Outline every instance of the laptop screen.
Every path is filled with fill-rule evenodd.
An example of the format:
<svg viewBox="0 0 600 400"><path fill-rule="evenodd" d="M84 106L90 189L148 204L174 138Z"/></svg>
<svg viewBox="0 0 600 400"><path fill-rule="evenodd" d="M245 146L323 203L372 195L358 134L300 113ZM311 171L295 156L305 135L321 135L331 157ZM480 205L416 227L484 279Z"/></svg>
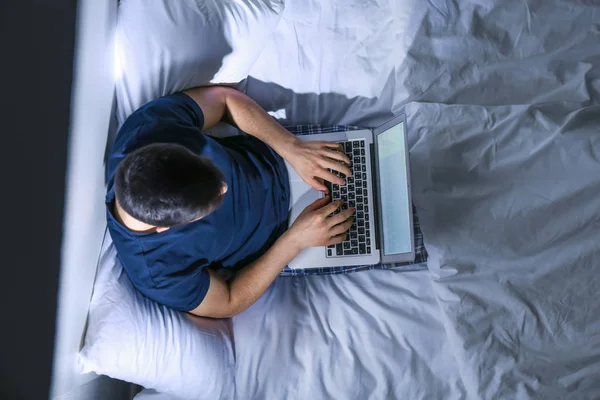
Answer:
<svg viewBox="0 0 600 400"><path fill-rule="evenodd" d="M379 180L380 180L380 195L383 237L383 255L391 255L412 252L411 233L411 219L408 194L408 185L406 169L405 127L403 122L377 135Z"/></svg>

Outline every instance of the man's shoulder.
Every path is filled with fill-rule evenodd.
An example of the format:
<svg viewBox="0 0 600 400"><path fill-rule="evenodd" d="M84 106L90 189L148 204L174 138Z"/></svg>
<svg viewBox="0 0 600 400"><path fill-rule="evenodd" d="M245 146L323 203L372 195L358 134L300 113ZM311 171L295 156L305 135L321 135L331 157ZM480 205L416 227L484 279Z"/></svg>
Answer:
<svg viewBox="0 0 600 400"><path fill-rule="evenodd" d="M175 93L150 101L139 108L128 117L123 124L120 131L129 131L137 128L143 125L150 126L154 126L166 124L185 126L189 128L201 129L204 121L203 112L195 102L188 96L183 93Z"/></svg>
<svg viewBox="0 0 600 400"><path fill-rule="evenodd" d="M208 263L203 254L194 254L197 250L186 246L181 242L182 236L166 231L159 234L138 235L119 225L114 219L109 217L108 228L119 259L124 270L135 288L147 297L161 304L183 311L189 311L197 306L208 289L209 281L208 274L204 270ZM194 235L184 237L191 240Z"/></svg>
<svg viewBox="0 0 600 400"><path fill-rule="evenodd" d="M107 206L107 226L116 249L126 269L133 270L142 268L150 270L161 271L168 275L172 271L182 271L190 269L191 264L198 265L198 260L208 260L215 255L209 250L214 243L210 229L203 228L202 224L190 223L180 227L176 227L160 232L138 232L132 231L118 222L111 210ZM201 241L207 246L198 246L200 239L205 239Z"/></svg>

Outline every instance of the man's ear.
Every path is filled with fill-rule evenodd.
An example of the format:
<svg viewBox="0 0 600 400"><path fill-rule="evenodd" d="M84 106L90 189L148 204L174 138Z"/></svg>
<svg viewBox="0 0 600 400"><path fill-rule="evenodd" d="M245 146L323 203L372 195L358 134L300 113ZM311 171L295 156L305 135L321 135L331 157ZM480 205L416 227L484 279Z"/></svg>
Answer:
<svg viewBox="0 0 600 400"><path fill-rule="evenodd" d="M170 229L170 227L156 227L155 230L158 234L159 233L166 231Z"/></svg>

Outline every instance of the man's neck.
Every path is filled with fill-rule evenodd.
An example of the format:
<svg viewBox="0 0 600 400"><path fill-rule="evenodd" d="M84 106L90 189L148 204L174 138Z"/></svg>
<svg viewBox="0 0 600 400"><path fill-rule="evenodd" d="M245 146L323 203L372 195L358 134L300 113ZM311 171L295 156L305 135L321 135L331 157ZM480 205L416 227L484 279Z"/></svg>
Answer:
<svg viewBox="0 0 600 400"><path fill-rule="evenodd" d="M120 213L120 208L117 204L116 199L113 203L112 209L112 213L116 220L121 224L126 227L125 223L124 223Z"/></svg>
<svg viewBox="0 0 600 400"><path fill-rule="evenodd" d="M130 231L143 233L150 232L156 232L156 227L149 225L135 219L126 212L122 208L119 204L115 199L113 207L113 215L118 222Z"/></svg>

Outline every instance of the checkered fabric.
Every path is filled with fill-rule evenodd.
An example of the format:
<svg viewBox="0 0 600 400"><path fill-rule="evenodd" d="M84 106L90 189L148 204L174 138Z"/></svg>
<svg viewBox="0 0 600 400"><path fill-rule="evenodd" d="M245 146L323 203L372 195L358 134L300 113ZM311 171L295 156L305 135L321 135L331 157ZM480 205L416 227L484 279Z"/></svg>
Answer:
<svg viewBox="0 0 600 400"><path fill-rule="evenodd" d="M364 265L352 266L322 267L306 269L293 269L286 266L280 274L280 276L296 276L344 274L357 271L373 269L385 269L410 270L427 269L424 264L427 260L428 255L423 242L423 235L420 229L420 226L415 207L413 206L414 238L415 242L415 258L414 262L393 264L380 264L368 266ZM296 135L305 135L327 133L362 129L358 127L341 125L333 126L309 125L298 125L285 127L292 133Z"/></svg>

